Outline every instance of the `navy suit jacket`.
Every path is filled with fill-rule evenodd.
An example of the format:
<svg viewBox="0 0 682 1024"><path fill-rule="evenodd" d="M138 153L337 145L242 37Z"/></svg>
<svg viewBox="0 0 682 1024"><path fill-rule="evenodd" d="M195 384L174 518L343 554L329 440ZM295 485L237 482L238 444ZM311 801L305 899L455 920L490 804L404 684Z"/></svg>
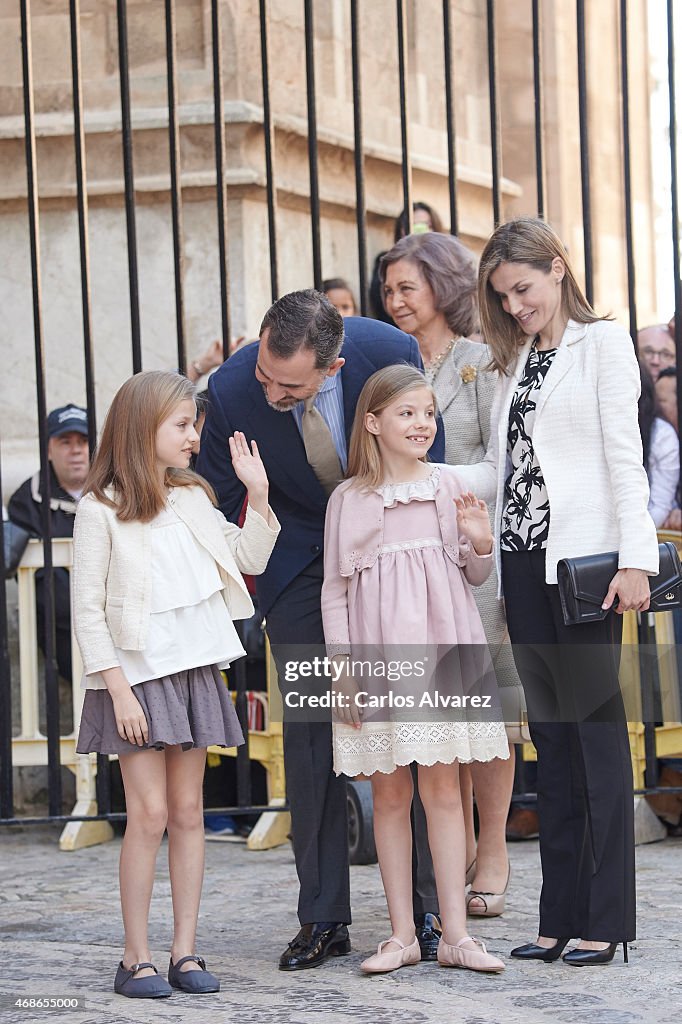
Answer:
<svg viewBox="0 0 682 1024"><path fill-rule="evenodd" d="M307 459L301 435L292 414L275 411L267 404L262 387L254 376L259 344L254 343L239 350L212 375L209 382L210 404L202 434L197 470L214 486L221 511L231 522L237 522L247 492L232 469L227 438L237 430L244 431L248 441L256 440L270 483L269 502L281 524L282 529L265 571L256 581L260 610L265 615L288 584L322 553L327 497ZM345 334L341 355L346 361L341 370L346 440L348 445L357 401L365 381L377 370L396 363L406 362L423 369L418 344L412 337L385 323L355 316L344 320ZM433 462L444 462L444 432L439 418L438 431L430 452Z"/></svg>

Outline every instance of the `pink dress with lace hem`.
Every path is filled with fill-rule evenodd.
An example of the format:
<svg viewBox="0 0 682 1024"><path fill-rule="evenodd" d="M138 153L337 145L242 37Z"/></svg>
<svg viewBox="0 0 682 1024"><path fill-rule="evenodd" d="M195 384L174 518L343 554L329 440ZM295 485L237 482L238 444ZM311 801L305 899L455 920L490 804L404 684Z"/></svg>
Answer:
<svg viewBox="0 0 682 1024"><path fill-rule="evenodd" d="M347 597L352 658L371 659L373 653L385 663L415 663L425 659L425 674L417 680L379 681L374 694L412 695L417 707L425 691L467 692L474 676L485 679L484 689L499 700L484 632L472 592L462 570L444 550L435 499L442 468L436 466L427 480L402 484L386 485L380 490L384 499L384 534L382 550L373 565L357 571L348 579ZM333 727L334 771L349 775L392 772L398 765L483 761L510 756L503 722L474 720L452 720L427 705L427 711L410 717L410 710L365 710L361 730L336 722ZM363 678L360 687L373 693Z"/></svg>

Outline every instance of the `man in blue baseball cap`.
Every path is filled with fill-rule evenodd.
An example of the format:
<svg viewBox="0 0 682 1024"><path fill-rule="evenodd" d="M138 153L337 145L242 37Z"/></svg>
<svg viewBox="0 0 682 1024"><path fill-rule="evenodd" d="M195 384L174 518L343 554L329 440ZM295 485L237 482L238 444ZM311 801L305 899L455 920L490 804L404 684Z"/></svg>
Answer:
<svg viewBox="0 0 682 1024"><path fill-rule="evenodd" d="M89 468L88 427L86 410L73 403L50 411L47 419L48 455L50 466L50 504L52 537L72 537L75 514ZM59 672L66 680L71 680L71 629L69 575L68 569L54 568L56 653ZM40 472L36 472L18 488L9 501L8 512L10 520L27 530L33 538L43 539L41 511L42 503ZM39 646L44 647L44 590L43 573L39 570L36 574L36 600Z"/></svg>

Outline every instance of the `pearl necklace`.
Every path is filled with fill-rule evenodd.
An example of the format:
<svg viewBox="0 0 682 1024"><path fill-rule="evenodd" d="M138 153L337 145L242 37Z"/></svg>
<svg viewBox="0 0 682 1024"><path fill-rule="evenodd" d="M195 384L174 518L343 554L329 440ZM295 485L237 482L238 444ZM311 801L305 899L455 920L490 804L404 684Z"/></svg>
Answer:
<svg viewBox="0 0 682 1024"><path fill-rule="evenodd" d="M426 376L429 381L433 381L446 358L461 338L461 336L456 336L450 340L448 344L437 356L430 360L428 364L424 363Z"/></svg>

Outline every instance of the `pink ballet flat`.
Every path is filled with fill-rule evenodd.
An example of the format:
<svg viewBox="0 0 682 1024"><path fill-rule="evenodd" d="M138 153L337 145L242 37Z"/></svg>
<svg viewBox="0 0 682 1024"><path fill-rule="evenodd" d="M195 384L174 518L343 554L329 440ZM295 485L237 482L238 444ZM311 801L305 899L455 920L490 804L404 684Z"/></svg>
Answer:
<svg viewBox="0 0 682 1024"><path fill-rule="evenodd" d="M361 970L365 973L387 973L408 965L415 964L421 960L421 950L416 937L410 945L406 946L393 936L388 940L379 943L377 953L365 960L361 965ZM398 950L385 950L386 945L391 942L399 946Z"/></svg>
<svg viewBox="0 0 682 1024"><path fill-rule="evenodd" d="M483 942L475 938L466 936L457 943L453 945L447 943L441 938L437 951L437 959L440 966L458 967L485 972L499 973L506 968L502 961L488 953ZM469 942L473 942L478 949L464 948L463 944Z"/></svg>

